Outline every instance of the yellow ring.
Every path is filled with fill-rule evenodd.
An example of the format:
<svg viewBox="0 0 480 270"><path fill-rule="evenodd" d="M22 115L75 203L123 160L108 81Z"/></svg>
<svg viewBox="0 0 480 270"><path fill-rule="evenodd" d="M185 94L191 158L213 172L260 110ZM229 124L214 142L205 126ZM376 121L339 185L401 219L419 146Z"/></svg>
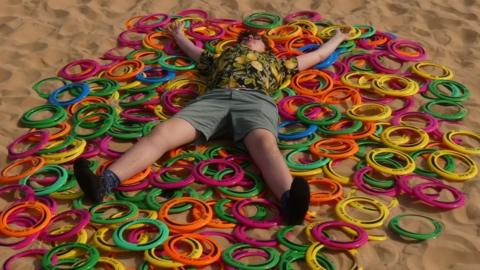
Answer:
<svg viewBox="0 0 480 270"><path fill-rule="evenodd" d="M384 221L388 218L389 214L389 210L387 206L381 202L373 198L357 196L358 197L353 197L345 198L338 202L335 207L335 211L338 217L342 220L350 223L362 228L369 229L377 228L383 225ZM357 218L350 216L346 210L346 206L354 202L354 203L361 204L361 202L371 204L377 209L380 214L376 219L368 220L361 220Z"/></svg>
<svg viewBox="0 0 480 270"><path fill-rule="evenodd" d="M408 155L398 150L389 148L375 148L366 153L365 158L366 162L374 169L388 174L395 175L404 175L412 173L415 169L416 165L414 160ZM383 153L392 153L399 157L403 159L406 163L405 167L401 168L392 168L384 166L380 164L375 161L375 156Z"/></svg>
<svg viewBox="0 0 480 270"><path fill-rule="evenodd" d="M462 153L449 150L437 150L431 154L427 160L427 162L431 170L448 180L457 181L465 181L474 178L478 172L478 168L474 160L473 160L468 156ZM449 155L457 158L461 160L469 166L469 168L466 172L460 173L453 173L443 169L438 163L438 160L445 155Z"/></svg>
<svg viewBox="0 0 480 270"><path fill-rule="evenodd" d="M443 143L454 150L455 150L464 154L471 154L476 155L480 154L480 147L474 148L468 148L461 145L457 144L453 141L453 137L456 135L462 135L472 137L479 141L480 143L480 134L464 130L458 131L453 131L453 130L445 133L442 139Z"/></svg>
<svg viewBox="0 0 480 270"><path fill-rule="evenodd" d="M452 71L446 67L442 65L426 62L419 62L417 63L411 67L412 71L422 77L433 80L447 80L452 79L454 75ZM424 71L421 69L427 66L429 66L436 67L442 69L443 73L442 75L438 76L432 74Z"/></svg>
<svg viewBox="0 0 480 270"><path fill-rule="evenodd" d="M392 110L389 106L375 103L365 103L361 104L355 105L348 109L346 113L348 117L355 120L366 121L380 121L388 119L391 115L392 114ZM378 112L377 114L373 115L362 115L361 112L363 110L374 110Z"/></svg>
<svg viewBox="0 0 480 270"><path fill-rule="evenodd" d="M410 152L420 150L424 148L428 145L429 141L429 137L428 133L421 129L415 127L407 126L390 126L383 131L380 136L383 143L387 146L401 151ZM397 140L390 138L390 135L395 132L399 130L408 130L414 133L412 137L421 139L413 144L404 145L406 143L401 143ZM407 136L408 139L411 136Z"/></svg>

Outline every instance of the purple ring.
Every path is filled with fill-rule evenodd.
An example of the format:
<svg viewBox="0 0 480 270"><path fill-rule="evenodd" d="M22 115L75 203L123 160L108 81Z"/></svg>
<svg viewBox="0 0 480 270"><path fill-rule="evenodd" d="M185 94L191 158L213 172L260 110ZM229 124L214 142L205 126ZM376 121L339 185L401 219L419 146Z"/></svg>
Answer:
<svg viewBox="0 0 480 270"><path fill-rule="evenodd" d="M136 31L132 31L138 29L130 29L120 33L117 38L117 40L120 46L125 46L129 47L134 46L142 46L143 38L140 40L131 40L126 38L126 35L130 33L141 33L145 34L144 32L140 30Z"/></svg>
<svg viewBox="0 0 480 270"><path fill-rule="evenodd" d="M17 242L11 243L6 243L0 242L0 246L6 246L16 250L18 249L22 249L28 246L37 239L37 238L40 233L41 232L37 232L33 234L25 237L21 240ZM30 227L35 225L36 224L36 220L32 219L31 217L25 216L16 216L14 217L9 217L8 222L10 224L18 224L19 226Z"/></svg>
<svg viewBox="0 0 480 270"><path fill-rule="evenodd" d="M39 237L39 240L51 242L63 240L72 237L82 230L89 222L91 217L90 212L86 210L78 209L72 209L60 213L54 216L51 220L49 224L42 232ZM78 222L76 226L69 231L62 233L53 235L48 233L48 227L56 221L63 219L71 215L78 216Z"/></svg>
<svg viewBox="0 0 480 270"><path fill-rule="evenodd" d="M403 65L403 61L402 61L397 57L385 51L378 51L374 53L369 55L369 62L377 71L381 73L394 74L399 73ZM380 60L380 57L385 57L390 59L401 64L400 68L396 69L394 69L388 68L383 65ZM398 59L394 59L394 57L396 58Z"/></svg>
<svg viewBox="0 0 480 270"><path fill-rule="evenodd" d="M425 131L429 133L434 132L438 127L438 120L429 114L422 112L405 112L403 113L396 113L391 120L392 125L400 125L401 121L402 118L412 116L412 117L421 118L425 120L427 120L427 125L422 129Z"/></svg>
<svg viewBox="0 0 480 270"><path fill-rule="evenodd" d="M58 73L59 76L64 78L65 79L75 82L84 80L95 75L99 72L100 68L100 66L98 62L94 60L88 59L81 59L72 62L63 67ZM88 67L91 71L83 71L79 73L74 74L67 71L72 67L77 65L79 65L82 69L83 70Z"/></svg>
<svg viewBox="0 0 480 270"><path fill-rule="evenodd" d="M12 266L14 261L17 259L24 257L35 256L42 256L42 257L50 250L46 249L30 249L18 253L11 256L7 259L3 265L2 270L13 270ZM57 257L55 256L52 261L55 265L57 261ZM41 267L36 270L44 269Z"/></svg>
<svg viewBox="0 0 480 270"><path fill-rule="evenodd" d="M177 13L177 15L181 16L185 16L193 14L198 15L202 18L205 19L209 18L208 17L208 13L206 11L199 9L186 9Z"/></svg>
<svg viewBox="0 0 480 270"><path fill-rule="evenodd" d="M409 40L392 40L387 43L387 50L398 58L404 61L420 61L426 59L426 52L424 48L417 42ZM401 54L397 52L397 47L404 45L415 48L419 51L419 55L417 56L409 56Z"/></svg>
<svg viewBox="0 0 480 270"><path fill-rule="evenodd" d="M251 237L247 235L246 231L249 229L256 229L241 224L237 224L234 229L232 233L237 240L241 242L249 244L253 246L260 247L265 246L270 247L274 247L278 246L278 240L274 238L275 239L267 240L259 240Z"/></svg>
<svg viewBox="0 0 480 270"><path fill-rule="evenodd" d="M40 150L48 143L49 133L48 131L44 130L35 130L37 131L28 132L19 137L12 142L7 146L8 152L8 158L12 160L26 157L30 156L34 154ZM38 134L37 136L41 136L38 142L35 146L30 149L23 152L18 153L14 151L14 148L16 144L18 144L30 136Z"/></svg>
<svg viewBox="0 0 480 270"><path fill-rule="evenodd" d="M177 168L181 168L188 169L192 172L193 166L191 165L179 165L173 164L172 166L166 167L161 168L160 170L154 173L152 173L148 176L150 185L163 189L172 189L184 187L190 184L195 181L195 177L191 174L185 178L180 181L176 182L163 182L156 181L157 177L161 177L162 174L170 170Z"/></svg>
<svg viewBox="0 0 480 270"><path fill-rule="evenodd" d="M128 108L130 109L123 110L120 114L120 116L128 120L130 120L143 123L152 121L159 120L159 119L156 115L150 116L140 116L134 115L134 113L139 112L144 112L147 110L140 108Z"/></svg>
<svg viewBox="0 0 480 270"><path fill-rule="evenodd" d="M159 27L163 27L171 21L171 17L167 14L163 13L154 13L156 14L152 14L144 16L138 20L136 22L134 27L137 29L145 30L150 31L155 28ZM154 19L159 18L157 17L162 17L162 20L159 22L148 24L147 21L153 18Z"/></svg>
<svg viewBox="0 0 480 270"><path fill-rule="evenodd" d="M205 231L199 232L199 234L207 236L216 236L221 237L225 239L231 243L233 243L231 244L237 243L236 239L230 234L224 232L218 231L210 231L209 230Z"/></svg>
<svg viewBox="0 0 480 270"><path fill-rule="evenodd" d="M352 176L355 184L360 190L368 194L377 196L379 195L383 195L387 196L394 197L398 195L398 188L394 186L394 187L387 189L385 189L373 188L367 185L364 181L364 175L369 172L373 171L373 168L369 166L365 166L365 167L358 170L354 172L353 176Z"/></svg>
<svg viewBox="0 0 480 270"><path fill-rule="evenodd" d="M86 147L84 151L80 157L83 158L88 159L97 156L101 152L99 147L93 143L88 142Z"/></svg>
<svg viewBox="0 0 480 270"><path fill-rule="evenodd" d="M39 196L35 198L37 199L40 203L41 202L47 206L52 214L55 213L58 207L58 205L57 201L49 196Z"/></svg>
<svg viewBox="0 0 480 270"><path fill-rule="evenodd" d="M249 204L259 203L266 207L271 209L275 209L279 213L280 213L279 207L275 204L265 199L243 199L245 200L236 201L231 208L231 214L241 223L248 226L258 228L271 228L269 227L280 225L281 222L281 218L279 214L272 219L266 220L254 220L245 216L241 213L241 209L245 206Z"/></svg>
<svg viewBox="0 0 480 270"><path fill-rule="evenodd" d="M146 177L146 178L139 182L132 185L121 185L121 184L114 189L117 191L130 192L135 191L139 191L144 189L148 187L149 185L148 177Z"/></svg>
<svg viewBox="0 0 480 270"><path fill-rule="evenodd" d="M33 190L30 186L26 185L14 184L10 184L12 185L8 185L0 187L0 195L4 195L3 194L13 190L17 190L23 193L24 197L13 202L16 203L26 201L32 201L35 199L35 195Z"/></svg>
<svg viewBox="0 0 480 270"><path fill-rule="evenodd" d="M268 259L269 258L269 254L266 251L262 250L248 250L238 249L233 252L232 257L237 260L239 260L246 257L254 256L263 257L264 259ZM239 268L234 268L234 267L227 264L225 264L225 269L228 270L236 270Z"/></svg>
<svg viewBox="0 0 480 270"><path fill-rule="evenodd" d="M360 247L368 242L368 235L366 231L359 227L349 223L341 221L327 221L329 222L320 223L314 226L311 232L312 236L318 241L326 246L330 248L337 249L352 249ZM355 241L346 242L336 241L329 238L322 233L327 228L332 227L347 227L355 231L357 235Z"/></svg>
<svg viewBox="0 0 480 270"><path fill-rule="evenodd" d="M409 97L404 97L400 99L403 101L404 101L403 107L392 111L392 115L408 113L411 108L415 105L415 100L414 96L407 96Z"/></svg>
<svg viewBox="0 0 480 270"><path fill-rule="evenodd" d="M453 187L447 185L440 182L427 182L415 186L413 189L413 195L420 200L425 203L442 209L452 209L460 207L465 204L465 197L463 193L459 190ZM425 194L423 190L428 188L441 189L446 189L450 191L454 196L455 200L451 202L442 202L436 200L437 196L433 196Z"/></svg>
<svg viewBox="0 0 480 270"><path fill-rule="evenodd" d="M109 144L113 137L109 135L107 135L103 137L99 143L99 147L100 151L108 157L111 158L118 158L124 153L122 152L121 152L109 149Z"/></svg>
<svg viewBox="0 0 480 270"><path fill-rule="evenodd" d="M240 165L234 162L225 159L215 158L216 159L203 160L196 163L192 171L193 177L199 181L199 182L213 186L230 186L234 185L242 180L244 176L244 172ZM202 172L205 167L212 164L217 164L223 167L224 166L231 168L234 172L233 176L227 177L220 180L215 179L211 177L204 175Z"/></svg>
<svg viewBox="0 0 480 270"><path fill-rule="evenodd" d="M192 95L196 97L198 96L198 92L192 89L172 89L174 90L166 91L164 92L161 97L161 102L163 102L163 104L164 108L173 113L177 113L182 109L173 105L173 96L177 95L188 94Z"/></svg>
<svg viewBox="0 0 480 270"><path fill-rule="evenodd" d="M321 14L317 12L312 10L306 10L302 11L299 11L290 13L284 17L284 20L289 23L294 21L295 18L298 17L302 16L307 17L308 20L313 21L313 22L322 20Z"/></svg>
<svg viewBox="0 0 480 270"><path fill-rule="evenodd" d="M284 97L278 102L277 106L279 114L285 119L290 120L297 120L295 113L291 114L284 108L286 103L291 100L295 100L293 102L296 100L303 102L305 102L300 105L316 102L316 100L312 97L305 96L301 95L298 95L294 96L288 96Z"/></svg>
<svg viewBox="0 0 480 270"><path fill-rule="evenodd" d="M415 187L411 187L408 183L414 178L420 178L424 180L426 180L430 182L441 182L440 180L432 177L415 174L408 174L410 175L395 176L396 182L398 187L400 191L402 191L410 195L413 195L413 188ZM435 195L436 196L438 197L439 196Z"/></svg>

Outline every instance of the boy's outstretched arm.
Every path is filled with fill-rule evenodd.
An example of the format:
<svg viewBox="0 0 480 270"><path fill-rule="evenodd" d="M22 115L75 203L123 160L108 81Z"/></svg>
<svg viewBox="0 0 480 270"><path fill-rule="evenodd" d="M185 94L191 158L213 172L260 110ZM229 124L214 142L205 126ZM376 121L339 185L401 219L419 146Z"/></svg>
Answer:
<svg viewBox="0 0 480 270"><path fill-rule="evenodd" d="M326 59L329 55L333 53L340 44L348 38L348 32L343 29L337 29L335 36L329 40L319 48L313 51L296 57L298 62L298 69L301 71L309 68L317 64Z"/></svg>
<svg viewBox="0 0 480 270"><path fill-rule="evenodd" d="M182 22L173 22L168 25L166 29L171 34L182 51L197 62L199 61L200 56L204 50L204 49L200 48L196 46L188 39L184 33L184 23Z"/></svg>

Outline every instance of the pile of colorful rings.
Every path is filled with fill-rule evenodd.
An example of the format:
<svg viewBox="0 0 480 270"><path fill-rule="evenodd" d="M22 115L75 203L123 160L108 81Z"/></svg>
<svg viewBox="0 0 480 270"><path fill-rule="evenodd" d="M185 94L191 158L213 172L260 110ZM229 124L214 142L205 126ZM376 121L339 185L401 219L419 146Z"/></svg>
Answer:
<svg viewBox="0 0 480 270"><path fill-rule="evenodd" d="M335 259L328 251L344 251L352 261L352 269L361 269L357 262L357 249L371 241L380 241L389 238L381 231L390 230L402 238L421 241L437 237L444 228L438 220L415 213L406 213L391 218L390 213L398 204L397 197L407 197L427 207L448 210L465 205L465 194L449 183L473 180L479 171L471 155L480 155L480 134L463 129L444 130L442 123L454 124L467 116L467 108L462 104L470 95L469 88L453 79L453 72L444 66L428 61L424 48L417 42L399 38L392 33L379 31L369 25L337 25L325 20L315 11L294 12L283 18L273 13L261 12L248 15L243 20L210 18L204 10L188 9L173 15L158 13L130 18L125 24L126 30L118 35L118 45L97 59L82 59L67 64L54 76L36 82L32 89L47 103L27 110L19 120L19 125L31 129L7 146L9 163L0 173L0 193L3 198L13 198L0 214L0 245L20 251L4 262L2 269L12 269L14 262L24 257L37 257L44 269L128 269L117 257L127 255L144 259L135 269L196 269L215 265L221 269L293 269L293 263L303 259L311 269L336 269ZM245 149L227 144L188 145L171 151L161 160L123 182L105 202L95 206L86 205L72 172L72 161L80 156L89 159L93 170L99 173L123 153L112 145L133 143L150 132L154 126L171 117L190 101L208 90L205 81L197 75L195 62L183 54L164 28L171 21L185 21L187 35L196 45L218 55L227 47L236 45L236 35L244 29L255 29L267 37L274 53L279 57L297 56L319 47L340 28L350 27L349 37L336 52L313 68L302 71L287 80L273 95L277 103L280 116L278 144L293 175L306 178L312 187L311 210L318 206L326 206L334 210L335 216L318 217L313 210L306 218L305 234L308 240L304 244L292 238L292 227L283 227L278 204L268 192ZM424 219L435 227L431 233L409 231L401 224L404 218ZM251 231L276 230L276 234L270 239L252 238ZM354 162L353 175L338 170L349 162ZM29 249L36 240L45 243L51 248ZM218 237L230 243L220 245ZM465 141L475 141L474 147Z"/></svg>

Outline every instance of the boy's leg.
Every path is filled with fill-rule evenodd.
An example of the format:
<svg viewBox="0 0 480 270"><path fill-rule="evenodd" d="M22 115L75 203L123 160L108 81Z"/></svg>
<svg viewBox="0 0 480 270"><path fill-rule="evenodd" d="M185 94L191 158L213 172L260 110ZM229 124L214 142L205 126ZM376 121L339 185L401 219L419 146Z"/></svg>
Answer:
<svg viewBox="0 0 480 270"><path fill-rule="evenodd" d="M257 128L248 133L245 137L244 142L249 152L255 163L260 170L265 181L274 194L281 202L286 224L291 225L297 225L302 224L310 202L310 192L308 184L304 179L298 178L293 179L293 180L282 154L278 148L275 135L269 130L261 128Z"/></svg>
<svg viewBox="0 0 480 270"><path fill-rule="evenodd" d="M188 122L180 118L171 118L155 127L149 135L143 138L118 159L113 162L109 167L106 174L103 175L108 179L102 179L88 169L89 162L84 159L77 159L74 164L74 172L78 183L87 198L96 203L101 202L104 196L112 190L118 184L119 180L127 179L134 175L159 159L166 151L194 141L199 136L199 132Z"/></svg>

